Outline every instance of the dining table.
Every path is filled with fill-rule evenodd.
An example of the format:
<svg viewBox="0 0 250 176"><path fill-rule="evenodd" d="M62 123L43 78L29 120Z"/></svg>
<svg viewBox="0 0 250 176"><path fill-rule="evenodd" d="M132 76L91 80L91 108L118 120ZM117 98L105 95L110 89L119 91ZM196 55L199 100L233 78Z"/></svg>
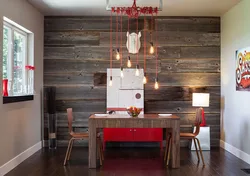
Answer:
<svg viewBox="0 0 250 176"><path fill-rule="evenodd" d="M94 114L89 117L88 123L89 127L89 168L92 169L97 168L97 143L96 139L97 135L97 130L104 128L167 128L166 133L172 132L171 133L172 140L171 145L171 164L170 162L172 168L180 168L180 119L178 116L174 115L145 114L141 114L137 117L132 117L128 115L124 114L104 114L100 115Z"/></svg>

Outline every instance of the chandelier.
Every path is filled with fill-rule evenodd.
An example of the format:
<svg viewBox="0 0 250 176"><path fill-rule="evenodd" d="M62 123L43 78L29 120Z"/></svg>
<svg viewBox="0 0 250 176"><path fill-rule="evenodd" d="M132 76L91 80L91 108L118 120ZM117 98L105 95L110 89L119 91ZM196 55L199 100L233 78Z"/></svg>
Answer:
<svg viewBox="0 0 250 176"><path fill-rule="evenodd" d="M133 3L131 7L106 7L110 12L110 75L109 86L112 86L112 67L114 54L116 59L120 61L120 68L121 70L120 75L122 79L125 76L123 72L123 58L124 58L122 48L123 41L122 30L123 21L123 16L127 16L128 20L128 24L127 40L126 45L128 49L128 55L126 56L127 60L127 67L130 68L132 67L131 59L132 59L131 53L136 55L135 76L140 76L139 67L140 69L139 60L139 55L138 57L140 46L140 42L139 38L141 37L141 33L138 28L138 19L140 16L144 17L144 26L146 26L146 16L151 16L151 25L153 31L153 23L154 17L157 17L158 12L162 10L162 0L160 2L159 7L149 7L147 6L143 7L137 6L136 1L137 0L133 0ZM145 84L148 82L146 70L146 62L147 54L153 55L155 59L155 68L156 66L154 88L157 89L159 88L158 77L158 42L157 25L155 20L155 33L153 38L153 32L150 33L150 41L146 42L146 29L143 30L143 57L144 65L143 63L144 72L143 83ZM113 37L112 33L113 31L113 19L115 15L116 24L115 28L116 32L115 49L113 49L113 43L112 45ZM130 33L130 19L136 19L136 33ZM120 23L120 31L119 33L119 28L118 23ZM148 53L147 50L148 46L149 48ZM133 42L129 41L133 39ZM109 1L107 0L107 4ZM119 34L120 33L120 37Z"/></svg>

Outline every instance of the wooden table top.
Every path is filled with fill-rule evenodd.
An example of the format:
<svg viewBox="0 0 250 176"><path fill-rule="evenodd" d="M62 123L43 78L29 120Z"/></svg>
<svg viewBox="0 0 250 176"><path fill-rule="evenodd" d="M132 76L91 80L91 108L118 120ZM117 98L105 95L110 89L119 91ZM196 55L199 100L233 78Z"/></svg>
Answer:
<svg viewBox="0 0 250 176"><path fill-rule="evenodd" d="M157 114L141 114L137 117L132 117L127 114L116 114L108 115L110 114L104 115L99 116L94 114L90 116L89 119L102 119L106 118L105 119L109 118L114 119L155 119L153 120L160 119L158 120L163 119L174 120L178 120L181 118L177 116L176 115L162 116L161 116Z"/></svg>

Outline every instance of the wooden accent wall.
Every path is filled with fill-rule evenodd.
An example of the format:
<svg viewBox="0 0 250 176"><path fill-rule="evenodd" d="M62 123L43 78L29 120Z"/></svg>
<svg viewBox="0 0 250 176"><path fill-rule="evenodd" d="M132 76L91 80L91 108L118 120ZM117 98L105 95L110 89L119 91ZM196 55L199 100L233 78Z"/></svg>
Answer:
<svg viewBox="0 0 250 176"><path fill-rule="evenodd" d="M155 69L155 61L153 56L147 56L147 71L149 78L149 83L145 87L145 113L174 113L181 117L181 131L191 131L195 116L195 107L192 107L192 92L206 92L210 93L210 104L209 108L205 108L207 122L211 129L211 146L219 146L220 132L220 18L198 17L160 17L152 23L148 17L144 26L144 19L139 19L139 30L147 32L148 40L152 31L155 35L155 24L158 23L159 49L159 78L160 90L153 90L153 84ZM88 125L88 117L93 113L101 113L105 112L106 102L106 83L103 79L103 76L109 66L109 30L110 24L109 17L45 17L44 66L44 86L56 86L57 90L56 99L56 103L58 118L58 139L60 145L66 145L68 134L66 108L73 107L75 121L74 126L76 131L84 131ZM123 18L123 45L124 57L128 55L125 46L127 26L127 19ZM139 59L142 67L143 59L143 46L140 50ZM131 31L135 31L136 24L136 20L131 20ZM119 61L114 60L114 67L119 67ZM113 32L113 44L115 47L115 32ZM135 57L132 56L132 63L135 68ZM45 117L45 133L47 125L46 116ZM188 145L184 141L181 145ZM113 23L113 28L115 31L115 23ZM141 39L143 43L143 32Z"/></svg>

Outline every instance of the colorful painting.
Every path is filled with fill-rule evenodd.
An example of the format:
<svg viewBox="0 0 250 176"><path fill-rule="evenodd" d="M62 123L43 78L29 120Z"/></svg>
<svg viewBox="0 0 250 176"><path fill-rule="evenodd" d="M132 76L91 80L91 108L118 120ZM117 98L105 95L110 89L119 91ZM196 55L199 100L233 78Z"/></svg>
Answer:
<svg viewBox="0 0 250 176"><path fill-rule="evenodd" d="M246 48L240 49L236 51L236 90L239 91L250 91L250 47Z"/></svg>

